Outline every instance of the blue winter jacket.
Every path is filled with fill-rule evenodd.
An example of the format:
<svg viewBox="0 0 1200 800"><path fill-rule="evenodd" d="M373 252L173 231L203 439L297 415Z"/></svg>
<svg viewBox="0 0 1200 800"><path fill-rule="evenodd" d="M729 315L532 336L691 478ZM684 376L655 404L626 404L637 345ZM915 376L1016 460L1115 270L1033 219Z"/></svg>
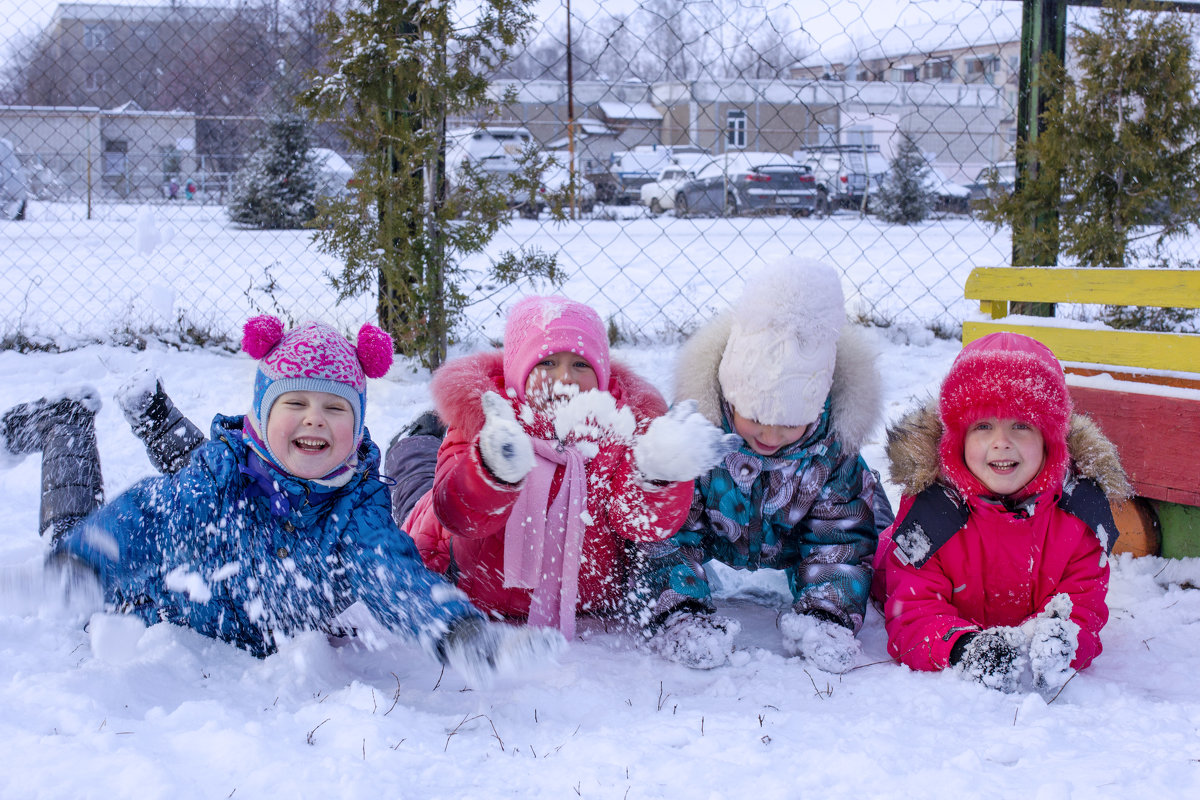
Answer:
<svg viewBox="0 0 1200 800"><path fill-rule="evenodd" d="M232 643L263 658L276 650L276 636L326 629L334 617L359 599L387 629L418 639L431 653L455 620L480 614L462 593L425 568L411 539L392 521L388 489L379 479L380 452L366 433L358 453L360 468L346 485L332 490L293 476L271 471L274 481L258 479L254 469L247 470L248 459L256 458L242 440L243 417L216 416L209 439L178 474L143 480L88 517L59 541L55 553L70 553L98 570L108 603L116 610L135 614L150 624L165 620Z"/></svg>

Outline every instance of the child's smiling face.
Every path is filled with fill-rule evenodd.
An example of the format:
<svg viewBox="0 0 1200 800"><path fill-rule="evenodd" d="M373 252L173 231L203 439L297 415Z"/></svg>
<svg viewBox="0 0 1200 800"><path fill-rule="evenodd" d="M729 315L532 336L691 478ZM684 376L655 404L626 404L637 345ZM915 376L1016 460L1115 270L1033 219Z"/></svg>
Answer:
<svg viewBox="0 0 1200 800"><path fill-rule="evenodd" d="M280 395L270 410L267 425L267 442L272 452L286 470L297 477L308 479L320 478L328 474L348 460L354 448L354 413L347 399L331 393L316 391L292 391Z"/></svg>
<svg viewBox="0 0 1200 800"><path fill-rule="evenodd" d="M525 395L530 404L536 407L545 407L555 400L568 394L599 389L597 375L591 363L583 357L567 351L563 351L548 355L536 364L526 380ZM565 387L575 387L575 389L565 389Z"/></svg>
<svg viewBox="0 0 1200 800"><path fill-rule="evenodd" d="M754 452L763 455L771 455L803 438L813 425L797 426L765 425L743 416L733 409L732 425L736 433L742 437Z"/></svg>
<svg viewBox="0 0 1200 800"><path fill-rule="evenodd" d="M964 440L964 460L969 470L990 491L998 496L1009 496L1018 492L1039 474L1045 461L1044 439L1041 432L1033 425L1020 419L989 417L977 421L969 427Z"/></svg>

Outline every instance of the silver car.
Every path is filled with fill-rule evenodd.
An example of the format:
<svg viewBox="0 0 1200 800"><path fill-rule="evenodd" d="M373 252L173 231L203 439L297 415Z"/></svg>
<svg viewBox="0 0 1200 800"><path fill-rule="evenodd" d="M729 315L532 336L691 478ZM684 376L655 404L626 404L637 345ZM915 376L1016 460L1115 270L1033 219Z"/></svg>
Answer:
<svg viewBox="0 0 1200 800"><path fill-rule="evenodd" d="M710 214L729 215L755 213L788 213L808 217L816 206L816 183L810 167L787 155L761 152L737 152L714 157L712 162L698 171L693 178L682 183L676 190L674 201L675 214L682 217L694 214Z"/></svg>
<svg viewBox="0 0 1200 800"><path fill-rule="evenodd" d="M15 150L10 140L0 139L0 219L13 220L21 220L25 218L28 191L25 175Z"/></svg>

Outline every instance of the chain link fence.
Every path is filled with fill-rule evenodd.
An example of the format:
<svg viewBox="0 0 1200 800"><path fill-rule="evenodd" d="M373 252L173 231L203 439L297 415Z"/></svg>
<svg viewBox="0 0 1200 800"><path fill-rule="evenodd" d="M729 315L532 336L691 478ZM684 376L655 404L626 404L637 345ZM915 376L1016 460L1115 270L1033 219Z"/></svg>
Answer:
<svg viewBox="0 0 1200 800"><path fill-rule="evenodd" d="M970 205L986 191L984 170L1007 171L1015 143L1022 4L1018 2L895 0L720 0L540 1L528 42L493 80L498 112L487 119L483 141L504 150L506 131L528 137L582 176L585 189L567 222L518 214L469 268L485 275L486 260L521 247L554 253L568 277L561 291L595 306L630 341L678 336L738 292L746 275L765 262L789 255L825 259L843 271L850 306L866 322L952 333L973 308L961 298L964 279L972 266L1010 263L1010 235L973 217ZM296 319L316 316L350 328L375 315L372 296L339 302L328 280L339 266L314 245L312 231L251 231L231 224L226 209L232 176L253 149L265 119L298 93L326 56L317 22L351 0L304 0L31 4L0 0L0 138L10 143L25 180L19 190L7 179L0 224L0 335L8 346L56 346L150 335L194 341L234 336L248 313L267 311ZM928 161L933 210L926 220L910 225L887 224L876 214L878 190L904 135L913 139ZM493 287L468 287L472 303L460 339L498 338L502 312L514 295L547 286ZM734 185L737 169L758 159L786 164L807 177L791 196L779 188L786 176ZM316 129L316 143L353 159L332 130ZM454 120L454 127L477 131L483 118ZM716 199L702 178L718 174ZM462 4L466 26L475 4Z"/></svg>

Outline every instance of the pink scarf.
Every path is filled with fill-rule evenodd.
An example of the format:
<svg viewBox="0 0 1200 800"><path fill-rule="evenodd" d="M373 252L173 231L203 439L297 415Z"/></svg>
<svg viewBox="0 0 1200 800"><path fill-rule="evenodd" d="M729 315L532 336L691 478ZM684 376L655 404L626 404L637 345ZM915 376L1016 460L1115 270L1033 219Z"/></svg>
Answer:
<svg viewBox="0 0 1200 800"><path fill-rule="evenodd" d="M535 466L529 474L507 521L505 533L504 568L504 587L533 589L528 620L530 625L557 626L568 640L573 639L584 527L582 515L586 509L586 460L575 446L534 438ZM557 465L564 465L565 472L559 491L547 509L550 491Z"/></svg>

